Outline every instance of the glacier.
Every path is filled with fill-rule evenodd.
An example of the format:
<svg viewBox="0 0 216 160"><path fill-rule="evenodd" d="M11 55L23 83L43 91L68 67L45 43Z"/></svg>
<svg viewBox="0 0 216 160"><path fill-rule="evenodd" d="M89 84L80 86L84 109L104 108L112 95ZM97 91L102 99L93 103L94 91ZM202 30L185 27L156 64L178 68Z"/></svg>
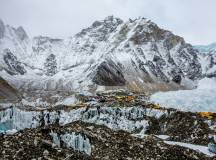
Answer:
<svg viewBox="0 0 216 160"><path fill-rule="evenodd" d="M64 134L59 136L58 135L57 133L52 132L49 134L53 137L53 141L56 146L60 147L60 143L61 143L60 141L64 142L68 148L73 148L75 150L79 150L77 151L83 152L89 155L91 155L91 147L90 140L86 137L88 136L83 136L80 134L74 133L76 132L68 133Z"/></svg>
<svg viewBox="0 0 216 160"><path fill-rule="evenodd" d="M162 116L168 114L167 111L158 110L154 109L139 107L102 107L98 106L89 108L85 107L69 110L71 111L59 110L54 110L50 111L45 109L46 110L24 110L17 107L11 107L0 112L0 127L2 126L1 132L5 132L14 129L18 130L22 130L26 128L36 128L42 126L47 126L51 124L59 124L62 126L74 122L79 121L101 125L105 125L109 128L116 130L123 130L132 133L138 130L144 134L149 126L149 120L144 118L147 116L154 117L158 119ZM5 124L11 124L6 126L9 128L5 128Z"/></svg>
<svg viewBox="0 0 216 160"><path fill-rule="evenodd" d="M216 80L215 78L209 79L211 78L204 78L198 82L198 85L196 89L192 90L182 90L176 91L162 92L158 92L152 95L150 99L152 102L157 103L165 107L170 107L179 109L185 111L198 112L205 111L212 112L216 112Z"/></svg>

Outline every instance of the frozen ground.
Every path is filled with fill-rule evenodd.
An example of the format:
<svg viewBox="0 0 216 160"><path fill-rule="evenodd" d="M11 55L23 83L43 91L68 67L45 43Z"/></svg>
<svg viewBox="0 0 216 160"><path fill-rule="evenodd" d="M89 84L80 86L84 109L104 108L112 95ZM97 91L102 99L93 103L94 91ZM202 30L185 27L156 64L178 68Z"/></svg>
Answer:
<svg viewBox="0 0 216 160"><path fill-rule="evenodd" d="M168 92L160 92L156 93L151 96L151 101L152 101L161 105L165 107L170 107L179 109L185 111L189 111L196 112L205 111L216 112L216 79L213 79L205 78L199 81L197 89L191 90L170 91Z"/></svg>

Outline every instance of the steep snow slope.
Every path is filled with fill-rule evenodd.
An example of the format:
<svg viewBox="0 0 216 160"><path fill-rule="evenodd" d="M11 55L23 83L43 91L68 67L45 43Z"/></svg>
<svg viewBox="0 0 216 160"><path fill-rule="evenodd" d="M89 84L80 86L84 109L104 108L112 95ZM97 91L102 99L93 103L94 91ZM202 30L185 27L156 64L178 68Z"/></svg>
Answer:
<svg viewBox="0 0 216 160"><path fill-rule="evenodd" d="M214 77L216 77L216 54L212 53L206 54L202 54L202 52L199 56L200 61L202 65L202 69L204 74L203 76L211 78Z"/></svg>
<svg viewBox="0 0 216 160"><path fill-rule="evenodd" d="M169 31L161 29L154 23L144 18L140 18L123 22L121 19L110 16L103 20L94 22L91 26L83 30L74 36L66 39L57 39L41 36L30 39L21 27L16 29L0 22L0 50L1 70L0 75L19 89L27 91L37 91L41 90L52 91L65 91L94 92L100 86L107 86L103 89L118 87L137 91L148 90L160 90L177 89L183 86L182 80L189 79L194 80L199 79L202 75L202 67L198 55L198 51L194 49L191 45L186 43L183 38L175 35Z"/></svg>
<svg viewBox="0 0 216 160"><path fill-rule="evenodd" d="M206 45L202 45L194 46L194 48L198 50L200 52L199 57L200 61L202 65L202 69L204 74L204 76L211 78L212 77L216 77L216 43L211 43L213 44Z"/></svg>

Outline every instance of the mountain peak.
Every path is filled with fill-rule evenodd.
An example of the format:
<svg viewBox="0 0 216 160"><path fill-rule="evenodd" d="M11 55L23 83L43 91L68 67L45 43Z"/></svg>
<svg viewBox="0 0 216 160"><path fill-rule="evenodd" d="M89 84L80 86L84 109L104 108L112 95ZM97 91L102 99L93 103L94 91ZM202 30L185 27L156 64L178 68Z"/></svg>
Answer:
<svg viewBox="0 0 216 160"><path fill-rule="evenodd" d="M110 32L111 34L119 25L123 23L123 20L120 19L113 16L108 16L103 20L99 21L95 21L90 27L84 29L75 36L80 37L87 35L88 33L89 37L93 37L98 41L102 41L106 40Z"/></svg>
<svg viewBox="0 0 216 160"><path fill-rule="evenodd" d="M28 39L28 36L26 32L25 31L22 26L20 26L16 29L15 30L15 31L18 37L22 40L26 39L27 37Z"/></svg>
<svg viewBox="0 0 216 160"><path fill-rule="evenodd" d="M122 22L124 21L119 18L113 16L109 16L107 17L103 20L99 21L95 21L92 25L91 28L94 28L101 27L105 26L106 28L114 26L119 26L117 25L124 23Z"/></svg>
<svg viewBox="0 0 216 160"><path fill-rule="evenodd" d="M107 17L104 19L105 24L106 23L115 23L119 24L124 23L122 22L124 21L119 18L115 17L112 15Z"/></svg>
<svg viewBox="0 0 216 160"><path fill-rule="evenodd" d="M198 52L195 50L180 37L167 30L161 28L151 21L145 18L141 17L123 22L124 21L113 16L109 16L102 20L96 21L91 25L80 32L70 39L65 40L55 39L49 37L43 36L34 37L29 43L23 43L18 39L16 35L12 34L10 39L4 39L15 45L8 46L10 50L17 58L17 60L8 54L4 63L5 66L12 71L16 70L20 71L20 68L25 67L21 73L27 72L22 76L27 78L30 74L36 75L33 77L34 85L29 84L28 80L21 82L28 88L36 86L50 90L56 89L61 90L81 90L81 88L88 90L88 86L94 85L109 86L123 86L129 89L140 90L151 89L150 82L156 86L152 89L159 87L162 82L168 88L172 88L171 82L178 86L184 78L195 80L201 77L206 71L202 69L201 62L197 57ZM24 34L24 28L12 29L12 31L18 31ZM5 48L2 44L0 46L0 51ZM55 80L50 85L51 77ZM43 81L40 80L43 74ZM27 58L22 58L24 54ZM13 41L15 38L19 41ZM15 63L17 68L13 67Z"/></svg>

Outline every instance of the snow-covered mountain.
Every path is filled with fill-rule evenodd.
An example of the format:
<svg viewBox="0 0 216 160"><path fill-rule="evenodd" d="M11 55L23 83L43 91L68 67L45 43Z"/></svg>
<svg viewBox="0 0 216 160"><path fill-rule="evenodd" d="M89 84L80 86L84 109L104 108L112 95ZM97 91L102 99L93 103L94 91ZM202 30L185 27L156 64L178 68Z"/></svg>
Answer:
<svg viewBox="0 0 216 160"><path fill-rule="evenodd" d="M214 53L212 52L216 53L216 42L214 43L212 43L208 45L199 45L193 46L200 51L200 52L209 54L210 53Z"/></svg>
<svg viewBox="0 0 216 160"><path fill-rule="evenodd" d="M211 60L207 57L200 56L199 52L189 44L185 42L183 38L175 35L171 32L160 28L154 23L149 20L144 18L140 18L123 22L121 19L110 16L101 21L96 21L89 27L84 29L74 36L66 39L59 39L41 36L30 39L22 27L14 28L0 21L0 75L13 85L21 90L30 91L50 91L93 92L97 90L120 88L128 89L137 91L150 90L162 90L177 89L185 85L186 81L199 79L213 67L206 67ZM215 63L212 64L215 68Z"/></svg>
<svg viewBox="0 0 216 160"><path fill-rule="evenodd" d="M203 68L203 72L206 74L204 75L211 78L212 77L216 77L216 43L212 43L208 45L198 45L193 47L198 50L201 54L199 55L203 65L202 64Z"/></svg>

